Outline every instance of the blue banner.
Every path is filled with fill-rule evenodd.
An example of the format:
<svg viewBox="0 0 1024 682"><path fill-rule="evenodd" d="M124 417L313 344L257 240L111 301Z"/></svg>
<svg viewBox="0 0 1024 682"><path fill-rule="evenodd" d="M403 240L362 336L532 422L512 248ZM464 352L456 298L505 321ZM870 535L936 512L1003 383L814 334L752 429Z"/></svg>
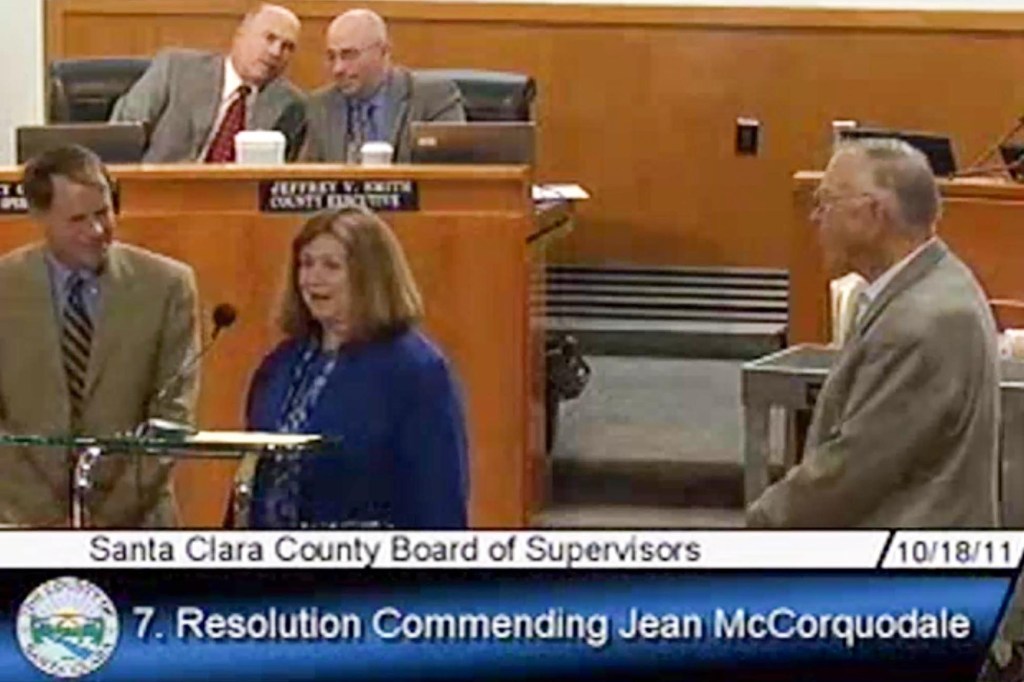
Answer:
<svg viewBox="0 0 1024 682"><path fill-rule="evenodd" d="M428 571L168 571L142 570L54 572L5 570L0 592L0 681L44 680L51 676L111 682L150 680L451 680L569 678L576 679L773 680L974 680L1012 584L1009 572L969 573L852 572Z"/></svg>

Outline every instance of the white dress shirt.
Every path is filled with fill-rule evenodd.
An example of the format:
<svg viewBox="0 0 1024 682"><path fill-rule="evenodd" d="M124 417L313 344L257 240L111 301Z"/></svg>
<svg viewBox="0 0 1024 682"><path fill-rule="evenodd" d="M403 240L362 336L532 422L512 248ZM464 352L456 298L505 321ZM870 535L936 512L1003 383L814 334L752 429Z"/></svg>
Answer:
<svg viewBox="0 0 1024 682"><path fill-rule="evenodd" d="M860 327L864 314L870 305L878 298L885 288L918 254L935 241L936 237L932 237L920 245L902 259L893 265L877 278L869 283L858 295L858 307L856 317L856 325Z"/></svg>
<svg viewBox="0 0 1024 682"><path fill-rule="evenodd" d="M217 113L210 131L199 155L199 160L205 159L211 145L218 131L237 90L244 82L234 68L230 57L225 57L224 62L224 76L220 102ZM245 112L246 116L245 130L249 128L252 115L252 109L258 89L250 85L250 90L245 102L246 106Z"/></svg>

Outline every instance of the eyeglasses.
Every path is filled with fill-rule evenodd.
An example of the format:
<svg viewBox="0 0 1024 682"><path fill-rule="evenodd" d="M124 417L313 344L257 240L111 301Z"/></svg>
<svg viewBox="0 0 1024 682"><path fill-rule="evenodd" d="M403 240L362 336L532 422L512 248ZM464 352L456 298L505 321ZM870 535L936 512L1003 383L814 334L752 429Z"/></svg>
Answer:
<svg viewBox="0 0 1024 682"><path fill-rule="evenodd" d="M838 194L833 194L819 190L813 194L811 214L813 216L822 214L837 205L845 202L867 198L874 200L875 196L871 193L863 192L842 195Z"/></svg>
<svg viewBox="0 0 1024 682"><path fill-rule="evenodd" d="M329 62L339 61L343 61L347 62L354 61L370 50L382 46L380 40L360 48L345 48L338 50L328 50L327 54L327 58Z"/></svg>

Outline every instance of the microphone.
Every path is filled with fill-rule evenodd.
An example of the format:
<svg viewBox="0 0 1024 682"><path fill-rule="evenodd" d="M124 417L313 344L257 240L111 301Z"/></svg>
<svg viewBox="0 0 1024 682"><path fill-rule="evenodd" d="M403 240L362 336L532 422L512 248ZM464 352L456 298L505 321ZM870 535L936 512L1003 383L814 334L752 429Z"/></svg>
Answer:
<svg viewBox="0 0 1024 682"><path fill-rule="evenodd" d="M231 326L235 321L237 317L237 311L235 307L228 303L220 303L213 310L212 316L214 327L211 337L210 344L216 338L220 331Z"/></svg>
<svg viewBox="0 0 1024 682"><path fill-rule="evenodd" d="M1001 147L1005 144L1024 128L1024 115L1017 118L1013 127L1000 138L997 142L987 149L967 166L964 170L955 173L952 177L968 177L976 175L983 175L991 172L1005 169L1005 164L997 166L983 166L987 161L999 151Z"/></svg>
<svg viewBox="0 0 1024 682"><path fill-rule="evenodd" d="M212 317L214 327L210 338L194 356L182 364L181 368L166 381L157 392L153 401L157 403L164 398L176 385L195 369L201 359L212 347L220 332L229 327L237 320L237 309L229 303L219 303L213 310Z"/></svg>
<svg viewBox="0 0 1024 682"><path fill-rule="evenodd" d="M996 173L1004 172L1010 175L1012 180L1014 173L1024 167L1024 154L1023 154L1011 163L1002 163L994 165L974 167L953 173L949 178L961 178L981 176Z"/></svg>

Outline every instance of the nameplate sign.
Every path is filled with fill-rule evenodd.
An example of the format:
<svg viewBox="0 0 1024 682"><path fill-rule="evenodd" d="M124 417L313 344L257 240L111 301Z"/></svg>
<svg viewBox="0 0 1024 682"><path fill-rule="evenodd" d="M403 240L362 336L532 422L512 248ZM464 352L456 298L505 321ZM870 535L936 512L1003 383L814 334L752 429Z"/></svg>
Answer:
<svg viewBox="0 0 1024 682"><path fill-rule="evenodd" d="M375 211L419 211L417 182L410 180L317 180L283 179L261 181L259 187L260 211L271 213L302 213L341 208L356 205L365 207Z"/></svg>
<svg viewBox="0 0 1024 682"><path fill-rule="evenodd" d="M0 182L0 215L24 214L28 212L27 200L24 195L22 182Z"/></svg>
<svg viewBox="0 0 1024 682"><path fill-rule="evenodd" d="M28 213L28 205L21 182L12 182L0 181L0 215L23 215ZM115 214L120 213L120 197L119 188L115 181L111 196L112 206Z"/></svg>

